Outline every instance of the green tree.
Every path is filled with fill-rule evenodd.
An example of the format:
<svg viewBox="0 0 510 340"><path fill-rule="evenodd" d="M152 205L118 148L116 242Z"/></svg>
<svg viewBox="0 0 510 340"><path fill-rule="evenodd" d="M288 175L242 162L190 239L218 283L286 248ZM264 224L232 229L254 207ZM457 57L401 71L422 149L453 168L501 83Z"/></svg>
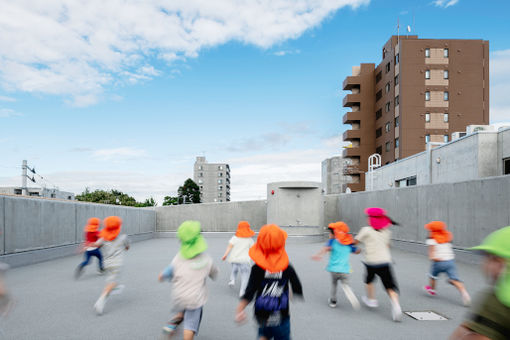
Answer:
<svg viewBox="0 0 510 340"><path fill-rule="evenodd" d="M82 201L99 203L117 205L130 206L141 207L154 206L157 204L152 197L144 201L146 202L137 202L133 197L126 194L120 191L113 189L108 191L104 190L99 190L91 191L87 187L84 192L76 196L77 201Z"/></svg>
<svg viewBox="0 0 510 340"><path fill-rule="evenodd" d="M178 205L179 203L179 199L178 197L170 196L165 196L162 204L163 206L174 205Z"/></svg>
<svg viewBox="0 0 510 340"><path fill-rule="evenodd" d="M178 192L179 204L200 203L200 191L199 187L192 179L188 178L184 183L183 186L178 187Z"/></svg>

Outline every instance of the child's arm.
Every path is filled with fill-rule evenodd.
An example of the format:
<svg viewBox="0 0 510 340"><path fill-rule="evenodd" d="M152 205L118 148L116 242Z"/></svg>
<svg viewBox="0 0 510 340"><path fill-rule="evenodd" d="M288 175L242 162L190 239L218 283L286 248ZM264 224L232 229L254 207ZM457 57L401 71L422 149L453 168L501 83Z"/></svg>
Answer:
<svg viewBox="0 0 510 340"><path fill-rule="evenodd" d="M219 271L217 266L213 264L212 265L209 273L209 277L213 280L215 280L217 278Z"/></svg>
<svg viewBox="0 0 510 340"><path fill-rule="evenodd" d="M130 246L130 242L127 236L124 239L124 247L126 251L129 250Z"/></svg>
<svg viewBox="0 0 510 340"><path fill-rule="evenodd" d="M316 261L320 261L324 255L325 254L330 251L331 251L331 247L329 246L324 246L318 253L312 256L312 259Z"/></svg>
<svg viewBox="0 0 510 340"><path fill-rule="evenodd" d="M166 279L170 280L173 276L173 272L174 270L172 265L169 265L159 274L158 279L161 282L165 280Z"/></svg>
<svg viewBox="0 0 510 340"><path fill-rule="evenodd" d="M235 320L236 322L240 323L246 320L246 314L244 310L254 297L264 277L264 271L254 264L251 269L250 275L247 286L245 292L240 301L236 309L236 313Z"/></svg>
<svg viewBox="0 0 510 340"><path fill-rule="evenodd" d="M355 246L354 243L350 245L351 249L351 252L356 254L360 254L361 252L361 248Z"/></svg>
<svg viewBox="0 0 510 340"><path fill-rule="evenodd" d="M433 245L429 245L428 248L428 255L429 259L433 261L437 261L437 258L435 256L435 246Z"/></svg>
<svg viewBox="0 0 510 340"><path fill-rule="evenodd" d="M224 261L227 257L229 253L233 247L233 244L229 243L223 256L222 257L222 261Z"/></svg>
<svg viewBox="0 0 510 340"><path fill-rule="evenodd" d="M297 295L298 297L303 298L303 294L302 287L301 283L293 267L289 265L288 270L289 268L289 279L293 295Z"/></svg>

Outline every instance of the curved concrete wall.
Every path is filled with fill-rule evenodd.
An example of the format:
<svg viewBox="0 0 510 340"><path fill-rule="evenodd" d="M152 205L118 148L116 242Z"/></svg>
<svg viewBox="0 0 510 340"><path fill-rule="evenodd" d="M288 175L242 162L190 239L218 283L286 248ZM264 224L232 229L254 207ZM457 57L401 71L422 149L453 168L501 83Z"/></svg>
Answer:
<svg viewBox="0 0 510 340"><path fill-rule="evenodd" d="M176 231L180 224L186 220L196 220L201 222L202 231L207 232L232 232L236 230L239 221L244 220L248 221L254 230L257 230L266 223L266 212L267 206L266 201L260 200L256 201L229 202L219 203L208 203L157 207L155 208L157 220L156 227L156 232L172 232Z"/></svg>

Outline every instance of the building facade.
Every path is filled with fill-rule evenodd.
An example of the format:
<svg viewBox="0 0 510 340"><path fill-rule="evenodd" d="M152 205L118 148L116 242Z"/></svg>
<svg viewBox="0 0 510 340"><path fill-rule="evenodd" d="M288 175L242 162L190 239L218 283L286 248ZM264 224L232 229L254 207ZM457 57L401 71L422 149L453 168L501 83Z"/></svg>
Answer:
<svg viewBox="0 0 510 340"><path fill-rule="evenodd" d="M344 132L343 140L351 142L351 147L345 149L343 156L352 160L349 170L353 179L348 185L352 191L365 190L365 173L368 169L368 157L376 152L381 155L383 165L425 151L428 142L447 142L451 140L452 133L465 130L467 125L476 124L485 125L489 124L489 42L482 40L435 39L420 39L416 36L392 36L382 48L382 60L379 65L371 64L362 64L358 67L353 67L353 74L344 80L343 89L352 92L344 97L343 106L352 110L344 114L343 123L351 125L351 129Z"/></svg>
<svg viewBox="0 0 510 340"><path fill-rule="evenodd" d="M321 174L322 192L327 195L332 194L337 194L344 193L346 188L346 183L351 180L350 176L344 174L346 167L350 165L349 161L340 156L336 156L322 161L321 168Z"/></svg>
<svg viewBox="0 0 510 340"><path fill-rule="evenodd" d="M201 199L201 203L222 202L226 202L230 201L230 169L228 164L224 163L208 163L205 157L196 157L196 162L195 160L193 179L200 189Z"/></svg>
<svg viewBox="0 0 510 340"><path fill-rule="evenodd" d="M69 192L61 191L57 189L39 188L27 187L26 190L27 193L26 196L34 197L53 198L67 200L75 200L75 193ZM21 197L23 191L22 187L0 187L0 194L15 195L20 195Z"/></svg>

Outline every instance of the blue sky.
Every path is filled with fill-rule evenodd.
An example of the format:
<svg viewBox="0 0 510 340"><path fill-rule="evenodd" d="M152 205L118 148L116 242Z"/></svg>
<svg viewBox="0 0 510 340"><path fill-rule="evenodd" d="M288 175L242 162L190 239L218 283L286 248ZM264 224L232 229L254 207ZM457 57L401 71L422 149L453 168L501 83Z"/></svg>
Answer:
<svg viewBox="0 0 510 340"><path fill-rule="evenodd" d="M19 185L20 164L24 158L59 189L80 193L86 188L119 189L142 200L152 195L160 203L163 196L175 194L178 186L191 175L195 156L205 155L210 162L228 162L232 171L232 200L264 199L267 182L287 180L320 180L320 163L324 159L341 153L341 134L347 128L340 123L343 113L341 84L353 66L363 62L379 62L382 44L395 32L399 17L402 31L415 20L414 33L423 38L469 38L489 40L491 53L491 114L493 122L510 120L510 80L509 1L500 0L483 2L463 0L430 1L344 0L335 1L285 0L263 1L252 4L230 0L206 1L145 1L142 6L135 1L89 1L85 5L61 0L46 1L43 6L34 1L0 2L0 83L0 140L1 146L0 185Z"/></svg>

